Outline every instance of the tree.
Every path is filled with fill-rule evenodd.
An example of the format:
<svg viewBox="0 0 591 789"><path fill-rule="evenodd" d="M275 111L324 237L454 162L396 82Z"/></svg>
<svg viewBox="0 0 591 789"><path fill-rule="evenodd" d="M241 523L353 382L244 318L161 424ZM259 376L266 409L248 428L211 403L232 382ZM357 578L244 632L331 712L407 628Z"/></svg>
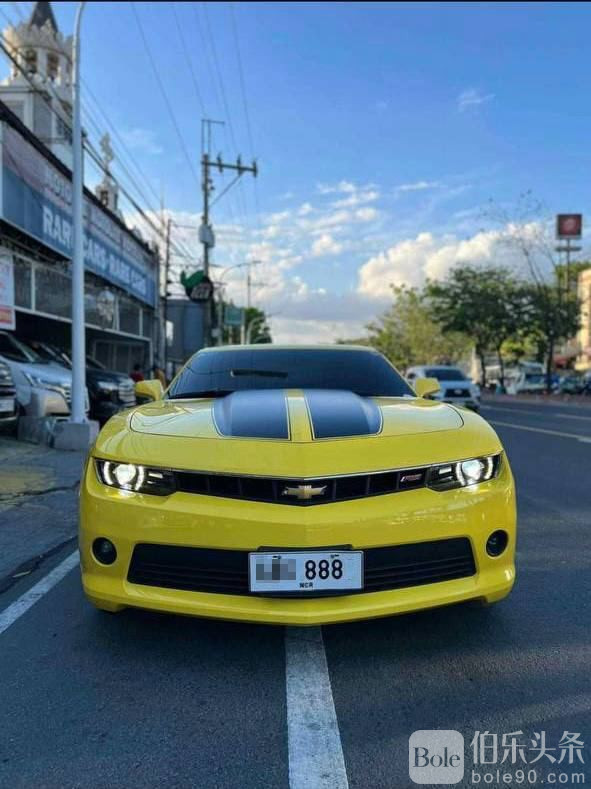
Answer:
<svg viewBox="0 0 591 789"><path fill-rule="evenodd" d="M550 391L555 348L558 342L575 336L580 324L580 305L574 284L580 270L586 268L589 264L574 262L567 267L558 260L552 222L542 203L533 197L530 190L521 195L511 214L490 201L489 208L485 215L502 226L502 237L508 251L515 252L525 266L529 281L527 291L528 307L527 311L528 319L518 330L522 337L531 333L539 350L538 356L546 359L546 387Z"/></svg>
<svg viewBox="0 0 591 789"><path fill-rule="evenodd" d="M428 282L427 293L434 313L439 316L445 332L460 332L472 338L481 364L481 385L486 386L485 354L490 349L495 349L499 363L501 385L504 386L504 365L501 350L506 340L514 336L523 318L526 307L526 295L522 285L507 269L495 266L477 267L462 265L452 269L445 280L438 282Z"/></svg>
<svg viewBox="0 0 591 789"><path fill-rule="evenodd" d="M267 318L264 311L255 307L245 308L245 325L247 332L250 325L250 342L259 344L272 342L271 332L267 322Z"/></svg>
<svg viewBox="0 0 591 789"><path fill-rule="evenodd" d="M360 341L379 350L396 366L403 370L415 364L454 363L467 356L470 346L470 342L467 336L460 332L444 332L431 306L424 290L402 286L393 288L394 302L391 308L375 322L368 325L367 329L369 333L367 339Z"/></svg>

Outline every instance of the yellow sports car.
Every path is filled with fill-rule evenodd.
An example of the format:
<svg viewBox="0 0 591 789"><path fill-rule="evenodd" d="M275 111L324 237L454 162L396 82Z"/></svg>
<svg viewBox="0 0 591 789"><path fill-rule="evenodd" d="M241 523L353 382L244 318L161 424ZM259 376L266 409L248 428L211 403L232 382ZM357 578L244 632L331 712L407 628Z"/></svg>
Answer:
<svg viewBox="0 0 591 789"><path fill-rule="evenodd" d="M139 383L136 391L153 401L113 417L101 431L90 454L81 488L80 551L84 592L96 607L113 612L128 606L209 617L282 624L311 625L378 617L470 600L494 603L507 595L513 586L516 524L514 483L508 461L493 427L471 411L426 398L439 389L434 379L418 379L414 391L382 355L370 348L350 346L290 347L267 345L206 349L194 354L164 394L158 380Z"/></svg>

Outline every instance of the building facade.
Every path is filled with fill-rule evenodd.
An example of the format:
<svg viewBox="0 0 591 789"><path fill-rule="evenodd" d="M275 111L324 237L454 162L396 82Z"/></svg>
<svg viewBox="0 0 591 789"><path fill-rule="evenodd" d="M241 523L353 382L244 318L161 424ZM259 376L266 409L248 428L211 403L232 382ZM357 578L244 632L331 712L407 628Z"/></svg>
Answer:
<svg viewBox="0 0 591 789"><path fill-rule="evenodd" d="M5 40L11 43L12 56L18 64L0 87L0 258L12 267L14 284L15 333L24 339L41 339L67 349L71 343L71 304L72 204L71 146L68 138L70 118L71 39L60 35L49 3L35 3L30 21L4 31ZM158 251L125 225L117 205L117 185L108 174L93 193L85 189L83 208L87 353L111 369L128 373L137 362L146 370L151 367L160 333L157 320L159 264ZM107 169L113 157L107 137L101 143ZM19 69L28 69L28 80Z"/></svg>
<svg viewBox="0 0 591 789"><path fill-rule="evenodd" d="M591 268L583 270L579 275L578 282L578 296L581 302L581 327L577 335L578 347L579 351L576 364L577 369L583 371L591 370Z"/></svg>

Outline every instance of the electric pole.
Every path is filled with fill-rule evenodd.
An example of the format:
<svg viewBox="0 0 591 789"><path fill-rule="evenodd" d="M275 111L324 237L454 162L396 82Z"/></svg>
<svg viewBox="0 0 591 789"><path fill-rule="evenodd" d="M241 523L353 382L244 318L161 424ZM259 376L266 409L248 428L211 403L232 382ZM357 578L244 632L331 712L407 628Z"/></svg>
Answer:
<svg viewBox="0 0 591 789"><path fill-rule="evenodd" d="M202 175L202 196L203 202L202 223L200 228L199 237L203 247L203 270L204 278L209 278L209 271L210 265L209 254L215 243L214 233L210 223L210 209L239 179L245 173L251 173L255 178L258 173L256 160L250 165L244 165L239 154L235 162L224 162L220 153L214 161L210 157L211 133L211 124L220 122L203 119L202 124L202 157L201 161ZM214 190L213 182L210 173L211 167L216 167L221 175L226 170L234 172L236 176L217 197L213 202L209 201L211 194ZM204 343L206 347L211 345L212 306L214 301L210 299L204 306L203 320L204 324ZM204 125L207 126L208 132L207 150L204 149Z"/></svg>
<svg viewBox="0 0 591 789"><path fill-rule="evenodd" d="M170 265L170 239L172 219L169 217L166 224L166 237L165 268L165 279L164 302L164 336L163 363L164 375L168 377L167 368L168 347L167 336L168 299L168 292Z"/></svg>

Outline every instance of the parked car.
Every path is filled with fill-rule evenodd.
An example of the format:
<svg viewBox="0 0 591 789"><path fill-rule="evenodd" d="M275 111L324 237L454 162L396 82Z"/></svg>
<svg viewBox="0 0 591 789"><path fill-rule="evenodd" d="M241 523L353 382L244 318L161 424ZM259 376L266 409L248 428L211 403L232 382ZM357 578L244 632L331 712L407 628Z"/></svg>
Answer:
<svg viewBox="0 0 591 789"><path fill-rule="evenodd" d="M4 430L9 429L15 426L18 418L16 396L16 391L10 368L7 362L0 360L0 429Z"/></svg>
<svg viewBox="0 0 591 789"><path fill-rule="evenodd" d="M37 417L56 416L66 416L70 414L72 372L64 366L57 364L50 364L26 344L22 342L9 332L0 331L0 358L8 364L16 389L16 395L19 412L25 415Z"/></svg>
<svg viewBox="0 0 591 789"><path fill-rule="evenodd" d="M107 370L99 361L90 356L86 356L86 380L89 397L89 416L103 424L113 415L124 408L136 406L136 399L133 380L126 374ZM28 345L46 361L51 364L65 366L71 370L71 360L66 350L52 344L41 341L28 341Z"/></svg>
<svg viewBox="0 0 591 789"><path fill-rule="evenodd" d="M432 366L415 366L408 369L405 375L412 387L414 381L419 378L436 378L442 388L436 394L432 395L432 399L440 400L447 403L468 407L475 411L480 409L480 388L460 370L456 367L444 365L436 365Z"/></svg>
<svg viewBox="0 0 591 789"><path fill-rule="evenodd" d="M575 374L569 374L561 377L558 384L557 391L561 394L579 394L583 393L586 387L585 381L583 377Z"/></svg>

